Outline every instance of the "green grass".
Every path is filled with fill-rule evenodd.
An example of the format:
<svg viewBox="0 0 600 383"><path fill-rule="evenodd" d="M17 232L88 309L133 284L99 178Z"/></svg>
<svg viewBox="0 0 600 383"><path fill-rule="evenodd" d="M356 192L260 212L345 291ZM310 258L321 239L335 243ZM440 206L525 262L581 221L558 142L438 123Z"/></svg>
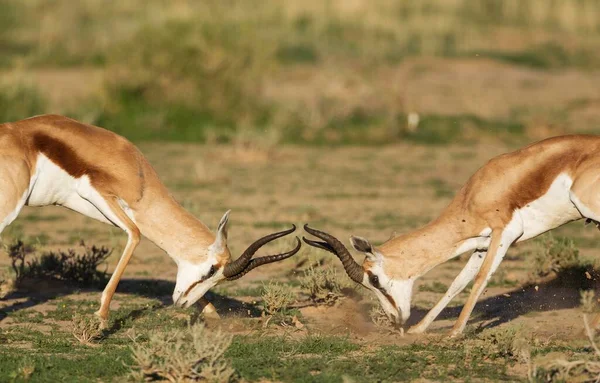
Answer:
<svg viewBox="0 0 600 383"><path fill-rule="evenodd" d="M10 121L45 112L58 111L104 126L135 141L160 140L191 142L235 142L239 137L257 132L275 136L274 144L286 143L310 145L381 145L406 140L417 143L441 145L459 140L469 143L484 137L519 143L526 141L525 121L508 115L489 120L460 109L449 115L424 115L416 132L404 132L406 108L412 103L395 84L382 90L380 78L389 78L389 69L412 57L445 57L454 59L484 57L514 66L543 70L596 68L600 62L597 47L600 35L599 5L589 1L567 0L559 3L536 0L518 4L514 1L439 1L401 2L374 1L354 10L343 3L312 3L303 8L276 1L223 3L215 0L177 5L156 0L105 4L87 0L74 7L66 0L56 0L53 7L3 0L0 33L0 47L4 50L0 65L14 72L72 68L104 70L105 84L76 102L49 104L35 87L24 84L5 86L0 91L0 121ZM309 88L310 100L283 97L266 89L273 78L325 82ZM345 84L358 85L349 91L327 92L322 90ZM355 94L355 88L375 93L367 99ZM514 36L515 43L507 45L505 36ZM295 83L281 83L284 90ZM332 87L326 86L333 72ZM39 32L42 17L44 34Z"/></svg>
<svg viewBox="0 0 600 383"><path fill-rule="evenodd" d="M548 42L546 43L532 46L524 50L513 52L491 51L480 51L469 54L465 54L465 56L472 56L476 55L515 65L547 70L554 69L576 68L591 69L598 65L598 58L595 52L582 49L577 49L572 52L568 51L565 47L554 42Z"/></svg>
<svg viewBox="0 0 600 383"><path fill-rule="evenodd" d="M488 120L483 119L474 115L459 115L453 116L431 115L422 116L417 129L413 132L404 132L403 137L408 140L417 143L431 145L444 145L459 141L464 142L474 142L482 138L494 138L508 143L523 140L526 132L523 124L518 121Z"/></svg>
<svg viewBox="0 0 600 383"><path fill-rule="evenodd" d="M71 341L55 340L51 342L34 344L41 348L28 349L25 357L22 349L18 347L4 346L0 350L0 379L4 381L54 382L63 381L96 382L100 380L110 380L126 374L129 370L127 364L131 363L131 355L127 347L103 346L101 350L74 346ZM23 367L29 367L34 370L27 380L21 371Z"/></svg>
<svg viewBox="0 0 600 383"><path fill-rule="evenodd" d="M436 198L450 198L454 196L455 190L444 180L440 178L432 178L425 182L429 186L433 189Z"/></svg>
<svg viewBox="0 0 600 383"><path fill-rule="evenodd" d="M19 81L11 83L4 83L0 85L0 122L10 122L40 114L48 111L47 102L35 86Z"/></svg>
<svg viewBox="0 0 600 383"><path fill-rule="evenodd" d="M424 284L419 286L419 291L430 292L440 293L444 293L448 290L448 286L445 284L438 281L435 281L429 284Z"/></svg>
<svg viewBox="0 0 600 383"><path fill-rule="evenodd" d="M504 364L480 360L465 361L464 351L460 347L411 345L403 347L389 346L366 349L344 337L309 335L296 340L283 337L236 336L225 356L243 379L253 382L262 378L292 382L342 382L343 376L350 377L358 382L383 381L408 381L421 377L437 380L450 376L456 379L484 379L494 380L516 378L509 375ZM128 365L132 362L127 338L115 336L102 340L97 347L86 347L74 343L74 339L67 332L53 332L46 334L36 331L21 330L17 336L13 330L0 332L0 339L5 343L0 350L0 380L24 381L21 370L24 366L34 368L28 381L43 382L71 380L84 381L110 380L123 377L129 373ZM23 342L31 344L25 357L20 346Z"/></svg>
<svg viewBox="0 0 600 383"><path fill-rule="evenodd" d="M398 346L385 346L368 350L342 337L308 336L299 340L294 340L278 337L236 337L226 356L232 359L232 364L242 377L249 380L268 379L289 382L342 382L344 375L358 382L379 382L408 381L420 378L443 380L447 378L477 380L484 378L491 380L505 380L511 378L504 364L487 362L480 359L465 360L464 350L460 347L411 345L402 347Z"/></svg>

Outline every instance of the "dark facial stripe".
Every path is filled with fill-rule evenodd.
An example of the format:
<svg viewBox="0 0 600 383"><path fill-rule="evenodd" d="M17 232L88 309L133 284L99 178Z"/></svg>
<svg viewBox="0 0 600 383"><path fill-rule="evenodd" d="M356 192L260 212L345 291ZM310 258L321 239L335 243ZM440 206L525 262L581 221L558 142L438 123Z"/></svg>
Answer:
<svg viewBox="0 0 600 383"><path fill-rule="evenodd" d="M186 290L182 296L185 297L188 295L191 290L199 284L203 282L215 274L222 266L220 263L216 263L218 264L213 265L215 271L211 273L210 271L198 281L194 283Z"/></svg>
<svg viewBox="0 0 600 383"><path fill-rule="evenodd" d="M186 297L193 288L204 281L204 278L194 283L184 292L183 297Z"/></svg>
<svg viewBox="0 0 600 383"><path fill-rule="evenodd" d="M397 307L394 300L391 295L387 293L387 292L379 283L375 284L370 281L375 277L375 276L374 272L373 274L370 270L365 271L367 272L369 281L373 287L377 288L386 298L392 305L393 307Z"/></svg>
<svg viewBox="0 0 600 383"><path fill-rule="evenodd" d="M386 292L381 289L378 290L381 291L386 298L391 304L392 306L396 308L397 307L393 298Z"/></svg>

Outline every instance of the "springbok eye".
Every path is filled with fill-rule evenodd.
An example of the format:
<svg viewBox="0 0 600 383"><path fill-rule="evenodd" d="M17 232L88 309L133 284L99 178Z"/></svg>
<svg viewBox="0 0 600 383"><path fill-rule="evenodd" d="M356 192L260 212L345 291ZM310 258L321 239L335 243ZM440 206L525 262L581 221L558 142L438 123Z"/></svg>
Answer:
<svg viewBox="0 0 600 383"><path fill-rule="evenodd" d="M377 288L381 287L380 286L379 283L379 279L377 275L370 274L372 275L369 276L369 280L372 285Z"/></svg>

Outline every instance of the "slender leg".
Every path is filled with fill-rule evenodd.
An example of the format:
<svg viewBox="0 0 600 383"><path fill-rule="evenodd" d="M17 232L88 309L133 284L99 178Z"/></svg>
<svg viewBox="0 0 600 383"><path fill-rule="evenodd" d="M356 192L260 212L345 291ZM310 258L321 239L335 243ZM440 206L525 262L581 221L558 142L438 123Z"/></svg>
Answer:
<svg viewBox="0 0 600 383"><path fill-rule="evenodd" d="M101 296L101 304L100 308L95 314L101 318L105 323L108 317L110 303L115 292L118 284L127 265L132 255L140 240L140 232L137 227L125 213L114 198L108 198L105 200L110 212L105 212L101 209L104 214L108 213L107 218L112 220L111 213L119 220L118 224L128 233L128 240L122 255L114 271Z"/></svg>
<svg viewBox="0 0 600 383"><path fill-rule="evenodd" d="M471 293L460 314L451 332L451 336L456 336L462 333L479 297L484 291L488 281L501 262L509 247L523 232L522 223L513 223L514 219L509 225L513 225L516 227L506 227L503 229L497 229L492 232L492 239L486 256L479 272L476 277Z"/></svg>
<svg viewBox="0 0 600 383"><path fill-rule="evenodd" d="M20 159L9 156L0 156L0 162L2 165L0 168L0 233L16 218L25 204L29 188L30 178L30 170L25 161Z"/></svg>
<svg viewBox="0 0 600 383"><path fill-rule="evenodd" d="M409 329L408 333L415 334L419 334L425 332L430 325L451 300L462 291L475 276L480 269L487 251L487 250L478 250L474 251L466 265L455 279L443 297L439 301L418 324Z"/></svg>
<svg viewBox="0 0 600 383"><path fill-rule="evenodd" d="M198 301L202 309L201 312L208 317L220 318L220 317L213 304L203 297Z"/></svg>

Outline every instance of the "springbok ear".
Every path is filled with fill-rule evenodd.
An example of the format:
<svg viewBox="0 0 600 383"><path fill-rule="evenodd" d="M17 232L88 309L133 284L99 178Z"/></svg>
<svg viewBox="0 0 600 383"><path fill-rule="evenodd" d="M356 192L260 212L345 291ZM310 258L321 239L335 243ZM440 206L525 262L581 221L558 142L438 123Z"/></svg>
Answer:
<svg viewBox="0 0 600 383"><path fill-rule="evenodd" d="M355 236L351 236L350 241L353 247L358 251L364 253L372 254L373 252L372 246L367 239L361 237Z"/></svg>
<svg viewBox="0 0 600 383"><path fill-rule="evenodd" d="M365 254L366 258L373 262L382 262L382 256L370 243L367 239L360 237L355 236L351 236L350 241L355 250Z"/></svg>
<svg viewBox="0 0 600 383"><path fill-rule="evenodd" d="M228 210L223 216L220 221L217 229L215 242L214 243L215 248L220 250L224 250L227 240L227 235L229 215L231 210Z"/></svg>

